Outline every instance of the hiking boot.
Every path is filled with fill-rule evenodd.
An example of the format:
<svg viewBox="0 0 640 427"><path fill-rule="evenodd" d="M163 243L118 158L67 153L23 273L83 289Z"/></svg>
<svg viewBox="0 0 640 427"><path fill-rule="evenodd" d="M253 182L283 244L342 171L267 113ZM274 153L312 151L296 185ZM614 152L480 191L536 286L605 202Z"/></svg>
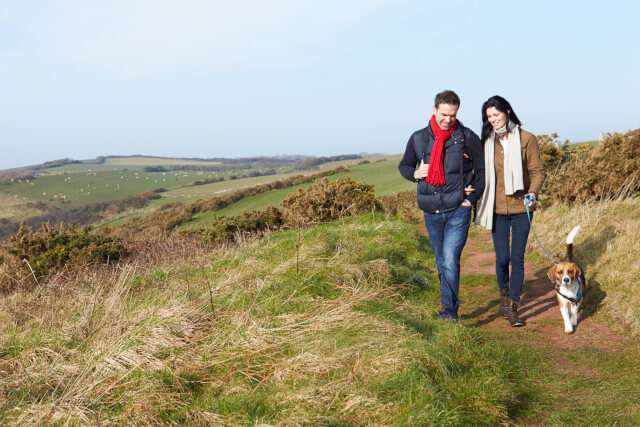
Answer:
<svg viewBox="0 0 640 427"><path fill-rule="evenodd" d="M527 323L518 317L517 312L520 303L512 300L509 300L508 314L508 318L510 325L514 327L523 326Z"/></svg>
<svg viewBox="0 0 640 427"><path fill-rule="evenodd" d="M453 323L457 323L458 322L458 318L448 313L442 312L442 311L438 313L437 318L439 320L444 320L449 321Z"/></svg>
<svg viewBox="0 0 640 427"><path fill-rule="evenodd" d="M499 311L502 316L506 319L508 319L509 303L509 287L499 289L500 293L500 306Z"/></svg>

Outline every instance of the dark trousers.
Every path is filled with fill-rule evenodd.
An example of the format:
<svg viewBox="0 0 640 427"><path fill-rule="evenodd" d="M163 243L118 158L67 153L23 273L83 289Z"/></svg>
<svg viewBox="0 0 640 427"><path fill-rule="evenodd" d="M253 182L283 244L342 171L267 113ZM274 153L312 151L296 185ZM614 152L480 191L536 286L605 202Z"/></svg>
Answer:
<svg viewBox="0 0 640 427"><path fill-rule="evenodd" d="M429 235L429 239L435 256L441 291L441 302L442 308L440 312L441 317L453 319L458 319L459 298L460 260L462 250L466 242L471 218L471 207L460 206L455 210L450 212L437 214L425 213L425 224Z"/></svg>
<svg viewBox="0 0 640 427"><path fill-rule="evenodd" d="M492 237L496 256L496 272L498 287L501 289L509 287L509 298L514 301L520 301L520 297L524 279L524 255L530 227L529 221L526 213L506 215L494 214L493 221ZM511 275L509 275L509 266L511 263Z"/></svg>

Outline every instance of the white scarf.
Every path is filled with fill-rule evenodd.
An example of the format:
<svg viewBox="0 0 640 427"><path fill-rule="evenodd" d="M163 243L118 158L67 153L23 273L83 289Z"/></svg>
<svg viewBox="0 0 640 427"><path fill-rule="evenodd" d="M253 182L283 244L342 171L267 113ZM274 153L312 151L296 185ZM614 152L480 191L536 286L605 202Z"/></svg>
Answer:
<svg viewBox="0 0 640 427"><path fill-rule="evenodd" d="M508 136L501 141L504 148L504 169L505 194L511 195L520 190L524 190L521 150L520 131L520 127L510 122L508 125ZM494 151L495 131L492 131L484 145L485 161L485 190L479 206L475 223L492 231L494 209L496 193L496 179L494 155Z"/></svg>

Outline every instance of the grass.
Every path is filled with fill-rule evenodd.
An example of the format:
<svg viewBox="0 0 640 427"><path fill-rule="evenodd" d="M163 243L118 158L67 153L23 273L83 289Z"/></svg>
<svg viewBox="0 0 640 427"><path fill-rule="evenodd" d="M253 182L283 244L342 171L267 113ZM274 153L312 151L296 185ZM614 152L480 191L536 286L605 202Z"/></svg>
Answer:
<svg viewBox="0 0 640 427"><path fill-rule="evenodd" d="M174 202L188 203L200 199L204 199L213 197L242 188L250 187L288 178L292 176L300 175L302 173L281 173L283 174L246 178L240 178L233 180L229 180L195 186L187 186L174 189L163 193L163 203ZM304 173L306 175L316 173L315 171Z"/></svg>
<svg viewBox="0 0 640 427"><path fill-rule="evenodd" d="M201 161L141 156L128 156L126 157L111 157L105 158L104 162L97 164L93 163L96 159L85 160L80 163L73 163L62 166L47 169L49 173L72 172L85 172L89 170L95 171L131 169L141 171L144 167L153 166L211 166L220 165L222 162L214 161Z"/></svg>
<svg viewBox="0 0 640 427"><path fill-rule="evenodd" d="M16 195L10 196L0 194L0 218L4 218L16 220L25 219L31 216L35 216L44 213L44 210L41 210L29 205L29 203Z"/></svg>
<svg viewBox="0 0 640 427"><path fill-rule="evenodd" d="M587 286L592 288L591 294L599 293L602 300L602 309L611 318L609 323L613 326L623 323L633 335L640 335L640 296L635 285L640 282L640 266L637 261L637 255L640 251L640 241L637 237L637 231L640 227L640 197L619 200L608 200L575 206L557 205L537 212L533 224L536 233L551 254L560 259L564 257L566 245L565 240L568 233L576 225L581 225L581 229L574 242L575 259L586 270ZM527 249L529 259L538 262L549 262L534 239L530 239Z"/></svg>
<svg viewBox="0 0 640 427"><path fill-rule="evenodd" d="M0 194L11 196L17 195L24 200L39 201L63 208L73 208L92 203L117 199L158 188L169 188L189 184L197 179L209 176L208 173L190 172L162 172L150 173L130 171L104 171L50 175L43 175L31 180L22 180L11 183L0 184Z"/></svg>
<svg viewBox="0 0 640 427"><path fill-rule="evenodd" d="M275 175L228 180L197 186L190 186L192 182L199 179L227 177L232 174L244 174L247 170L218 172L196 171L143 172L142 167L154 165L187 165L218 164L214 162L204 162L144 157L125 157L123 158L107 158L104 164L95 165L88 161L47 169L47 173L28 180L18 178L13 182L0 183L0 201L4 201L0 210L0 217L14 219L25 219L42 212L24 206L28 201L41 202L64 209L80 207L89 204L117 199L158 188L165 188L161 199L150 202L150 208L156 208L168 202L189 203L202 198L208 198L228 192L286 178L301 173L284 171ZM265 207L273 198L277 205L285 196L272 195L266 196L265 203L261 199L248 203L248 206ZM342 165L356 165L361 159L331 162L320 166L318 170L326 170ZM391 168L380 167L372 174L393 175L395 166ZM388 182L379 178L378 183L382 186L397 187L397 177ZM144 215L148 208L136 213L127 213L125 217ZM376 162L379 158L374 156L368 159L381 166L385 162ZM360 173L370 177L371 173L359 167ZM303 173L309 174L318 172L315 170ZM116 223L124 219L115 219ZM209 221L208 216L204 221Z"/></svg>
<svg viewBox="0 0 640 427"><path fill-rule="evenodd" d="M415 185L401 177L397 169L398 160L395 156L379 161L354 166L347 172L326 177L330 182L341 178L350 177L357 181L373 185L377 196L413 189ZM225 208L215 212L202 212L194 215L193 220L181 226L187 228L206 225L212 221L214 217L239 215L245 212L264 209L267 205L277 206L291 193L308 187L313 183L306 183L302 185L269 192L245 198Z"/></svg>
<svg viewBox="0 0 640 427"><path fill-rule="evenodd" d="M100 421L105 424L208 424L304 423L327 424L393 424L448 423L495 424L526 407L518 403L519 390L535 385L515 385L529 356L519 349L495 344L487 333L434 320L439 294L432 275L425 270L427 244L412 226L374 214L304 230L297 263L295 231L275 234L237 249L228 248L185 258L180 262L151 268L136 263L90 275L64 290L44 284L39 297L26 292L2 299L2 371L7 373L1 389L3 400L0 418L4 424L85 424ZM20 315L28 305L32 316Z"/></svg>
<svg viewBox="0 0 640 427"><path fill-rule="evenodd" d="M297 231L283 232L213 250L188 242L141 242L129 264L87 270L73 281L42 283L38 290L2 296L0 307L0 373L0 423L14 425L152 424L319 425L515 425L541 423L547 425L633 425L640 422L637 400L640 390L639 345L634 341L612 344L608 352L585 345L567 353L545 340L534 327L506 331L471 327L476 319L463 317L462 324L436 321L440 293L428 243L415 227L378 214L368 214L302 230L299 251ZM482 275L464 277L463 303L471 310L495 296Z"/></svg>

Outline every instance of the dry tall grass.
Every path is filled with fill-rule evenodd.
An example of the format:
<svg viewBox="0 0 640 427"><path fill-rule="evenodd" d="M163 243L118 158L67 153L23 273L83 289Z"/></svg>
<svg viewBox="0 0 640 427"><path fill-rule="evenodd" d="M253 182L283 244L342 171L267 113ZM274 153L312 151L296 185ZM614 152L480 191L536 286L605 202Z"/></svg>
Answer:
<svg viewBox="0 0 640 427"><path fill-rule="evenodd" d="M161 414L183 406L182 422L200 424L242 423L233 413L224 417L211 411L189 410L183 389L205 387L213 392L224 389L226 394L252 394L245 381L249 377L256 388L267 381L276 387L284 383L305 382L295 395L276 396L277 400L288 401L289 421L294 424L314 416L328 406L342 405L342 411L354 420L378 419L391 408L354 385L353 379L374 381L395 369L407 356L400 340L389 346L385 337L403 335L402 327L366 317L352 308L392 291L383 285L389 274L383 260L361 266L345 264L327 279L347 295L347 299L318 300L313 309L300 312L284 310L288 303L314 299L302 289L291 288L288 298L265 290L277 286L279 270L286 270L291 258L274 265L252 257L242 259L239 251L222 248L194 261L196 267L176 264L149 272L149 255L159 251L149 243L138 249L137 261L89 272L71 283L45 284L39 292L11 294L1 299L3 355L0 364L3 385L0 402L6 417L17 425L158 424L169 422ZM321 242L306 246L300 258L309 267L326 263L326 246ZM334 348L327 335L346 331L367 338ZM262 313L272 304L283 306L283 314L272 318ZM335 380L319 388L315 377L333 375ZM212 269L210 258L225 259L231 264ZM22 390L25 398L15 403L15 390ZM215 376L216 365L225 371ZM9 398L15 406L6 409Z"/></svg>
<svg viewBox="0 0 640 427"><path fill-rule="evenodd" d="M462 420L505 420L518 397L509 380L521 371L518 360L473 330L431 320L427 306L435 315L438 293L431 292L414 226L369 214L304 231L301 250L296 251L297 232L280 233L242 242L241 247L204 248L183 242L173 248L147 246L135 249L132 262L86 271L68 283L43 283L40 289L0 297L0 421L16 425L230 425L263 424L294 425L324 424L379 425L437 422L453 424ZM150 252L161 256L141 258Z"/></svg>
<svg viewBox="0 0 640 427"><path fill-rule="evenodd" d="M640 294L637 287L640 282L640 240L637 235L640 228L640 197L626 199L604 200L575 206L558 205L536 212L534 222L534 229L546 248L553 254L563 258L565 251L565 240L568 233L574 225L581 225L581 229L576 239L574 252L576 260L586 269L587 287L592 286L592 292L604 292L598 302L614 319L614 323L621 321L636 335L640 334ZM529 240L527 251L537 253L546 258L533 238Z"/></svg>

